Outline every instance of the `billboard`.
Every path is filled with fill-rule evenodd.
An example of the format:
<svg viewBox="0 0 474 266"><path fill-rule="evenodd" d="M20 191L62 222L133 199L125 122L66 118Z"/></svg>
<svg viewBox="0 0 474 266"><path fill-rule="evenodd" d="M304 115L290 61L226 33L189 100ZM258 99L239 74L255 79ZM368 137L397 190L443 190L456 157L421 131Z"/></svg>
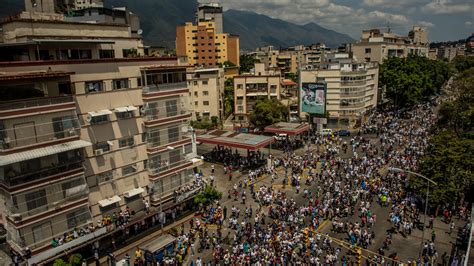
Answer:
<svg viewBox="0 0 474 266"><path fill-rule="evenodd" d="M325 114L326 108L326 98L327 84L324 82L319 82L315 83L302 83L302 87L300 92L301 98L301 111L311 114Z"/></svg>

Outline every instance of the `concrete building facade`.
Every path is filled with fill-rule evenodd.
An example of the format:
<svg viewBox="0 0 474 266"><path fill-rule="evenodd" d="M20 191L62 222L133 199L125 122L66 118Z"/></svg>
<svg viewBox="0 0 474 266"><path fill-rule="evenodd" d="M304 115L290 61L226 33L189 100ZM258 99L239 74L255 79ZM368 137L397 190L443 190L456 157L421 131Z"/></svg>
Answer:
<svg viewBox="0 0 474 266"><path fill-rule="evenodd" d="M182 26L178 26L176 30L176 54L179 56L187 57L189 64L196 66L215 67L224 64L224 62L229 61L239 66L239 38L225 33L218 34L214 22L199 22L196 26L191 23L187 23Z"/></svg>
<svg viewBox="0 0 474 266"><path fill-rule="evenodd" d="M32 263L70 247L65 242L79 244L107 231L98 231L76 238L71 232L86 228L105 217L128 209L138 214L143 210L146 201L164 211L182 204L193 195L193 170L198 164L192 130L189 126L191 115L187 77L187 65L175 57L143 57L143 39L134 35L129 24L90 23L67 21L60 15L49 13L25 13L20 16L3 22L0 43L0 90L3 96L0 100L0 182L1 201L9 208L3 208L3 220L8 232L7 241L13 249L22 254L27 246L33 253ZM50 244L53 238L58 240L64 238L64 244L52 249ZM71 236L71 241L63 235ZM125 48L132 52L124 53Z"/></svg>
<svg viewBox="0 0 474 266"><path fill-rule="evenodd" d="M190 96L190 102L193 107L192 110L192 119L195 120L207 119L210 121L212 117L218 117L219 119L223 119L223 104L225 80L223 68L215 68L199 69L197 68L188 70L188 77L187 79Z"/></svg>
<svg viewBox="0 0 474 266"><path fill-rule="evenodd" d="M223 28L223 7L218 3L199 3L197 13L197 19L196 23L203 22L214 22L217 34L221 34L224 33Z"/></svg>
<svg viewBox="0 0 474 266"><path fill-rule="evenodd" d="M350 58L348 54L327 54L325 61L318 70L305 70L300 72L302 83L309 82L323 81L327 84L326 107L326 111L329 112L328 127L349 128L360 122L366 113L377 106L378 98L378 64L375 62L365 63L367 62L357 62ZM301 113L302 118L306 117L307 113Z"/></svg>
<svg viewBox="0 0 474 266"><path fill-rule="evenodd" d="M356 59L362 61L383 63L383 60L389 57L406 57L410 55L426 56L427 57L429 53L429 48L427 44L427 33L422 28L416 27L410 34L410 36L400 36L390 32L382 32L378 29L366 30L363 31L362 36L359 42L351 44L350 51Z"/></svg>

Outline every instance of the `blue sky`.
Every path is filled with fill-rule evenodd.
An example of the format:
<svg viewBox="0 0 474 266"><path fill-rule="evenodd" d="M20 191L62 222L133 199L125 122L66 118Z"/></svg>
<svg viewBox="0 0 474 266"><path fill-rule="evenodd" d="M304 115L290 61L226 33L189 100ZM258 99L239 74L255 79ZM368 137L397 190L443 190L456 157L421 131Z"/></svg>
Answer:
<svg viewBox="0 0 474 266"><path fill-rule="evenodd" d="M413 25L424 26L428 29L430 41L440 41L464 39L474 33L474 0L342 0L221 0L225 8L251 11L267 15L274 18L278 18L299 24L314 22L320 25L349 35L355 39L359 39L362 29L383 28L390 24L392 31L405 36Z"/></svg>

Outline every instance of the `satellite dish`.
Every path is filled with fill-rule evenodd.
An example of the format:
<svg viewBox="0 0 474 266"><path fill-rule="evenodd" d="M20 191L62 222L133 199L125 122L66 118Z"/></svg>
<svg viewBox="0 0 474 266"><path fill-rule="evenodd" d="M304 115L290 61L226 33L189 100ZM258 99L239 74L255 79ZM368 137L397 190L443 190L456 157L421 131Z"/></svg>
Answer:
<svg viewBox="0 0 474 266"><path fill-rule="evenodd" d="M92 121L92 117L89 113L86 117L85 121L89 123Z"/></svg>
<svg viewBox="0 0 474 266"><path fill-rule="evenodd" d="M143 31L142 29L138 29L137 32L138 35L142 35Z"/></svg>

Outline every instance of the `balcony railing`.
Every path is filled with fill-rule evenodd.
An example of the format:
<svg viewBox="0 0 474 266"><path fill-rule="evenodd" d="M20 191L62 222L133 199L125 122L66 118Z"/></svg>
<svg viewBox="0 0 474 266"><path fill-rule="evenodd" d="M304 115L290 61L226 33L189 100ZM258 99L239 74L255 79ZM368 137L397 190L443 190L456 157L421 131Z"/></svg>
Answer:
<svg viewBox="0 0 474 266"><path fill-rule="evenodd" d="M178 136L174 137L169 137L153 138L147 139L147 148L156 148L161 146L165 146L165 145L183 140L191 139L191 133L185 132L187 133L180 132L180 133Z"/></svg>
<svg viewBox="0 0 474 266"><path fill-rule="evenodd" d="M149 174L152 175L158 175L162 172L175 168L190 162L190 161L185 158L186 157L180 157L178 161L170 163L164 162L163 162L157 167L149 167L148 170Z"/></svg>
<svg viewBox="0 0 474 266"><path fill-rule="evenodd" d="M150 121L168 118L184 115L188 114L190 113L188 108L185 108L184 106L182 107L181 107L176 110L171 111L167 112L159 112L153 113L153 111L149 110L146 115L145 118L146 121Z"/></svg>
<svg viewBox="0 0 474 266"><path fill-rule="evenodd" d="M11 174L8 172L5 173L5 179L3 183L8 186L15 186L43 179L52 176L71 171L76 170L83 170L84 168L83 163L83 159L79 159L77 162L46 168L32 172L22 173L16 173L12 172Z"/></svg>
<svg viewBox="0 0 474 266"><path fill-rule="evenodd" d="M63 97L52 97L32 99L28 99L19 101L15 101L3 103L0 104L0 111L6 111L18 109L22 109L36 107L52 105L68 103L73 103L75 99L71 96L65 96Z"/></svg>
<svg viewBox="0 0 474 266"><path fill-rule="evenodd" d="M364 107L366 105L363 103L358 103L354 104L340 104L340 108L343 109L358 108Z"/></svg>
<svg viewBox="0 0 474 266"><path fill-rule="evenodd" d="M186 89L187 87L187 82L179 82L179 83L159 84L154 84L148 85L143 88L143 92L146 93L162 92L175 90Z"/></svg>
<svg viewBox="0 0 474 266"><path fill-rule="evenodd" d="M342 83L340 84L345 85L355 85L353 86L362 85L366 85L366 80L359 80L355 81L345 80L340 82Z"/></svg>
<svg viewBox="0 0 474 266"><path fill-rule="evenodd" d="M356 91L354 92L342 92L341 95L343 97L358 97L365 96L365 91L360 91L362 92Z"/></svg>
<svg viewBox="0 0 474 266"><path fill-rule="evenodd" d="M58 125L56 127L54 122L42 124L30 124L18 127L0 130L0 150L6 150L26 146L34 145L40 143L54 141L66 138L79 136L80 132L78 117L70 117L72 118L58 121ZM67 122L68 128L64 128ZM63 127L59 131L58 128Z"/></svg>
<svg viewBox="0 0 474 266"><path fill-rule="evenodd" d="M45 189L46 193L43 198L36 198L27 202L24 195L17 194L16 198L20 198L15 205L11 202L7 202L8 215L14 220L23 219L43 212L50 211L65 205L88 197L89 191L87 184L84 177L82 177L82 183L64 190L61 185L68 182L54 184L46 187ZM44 205L38 206L29 202L39 201L40 199L44 199Z"/></svg>

